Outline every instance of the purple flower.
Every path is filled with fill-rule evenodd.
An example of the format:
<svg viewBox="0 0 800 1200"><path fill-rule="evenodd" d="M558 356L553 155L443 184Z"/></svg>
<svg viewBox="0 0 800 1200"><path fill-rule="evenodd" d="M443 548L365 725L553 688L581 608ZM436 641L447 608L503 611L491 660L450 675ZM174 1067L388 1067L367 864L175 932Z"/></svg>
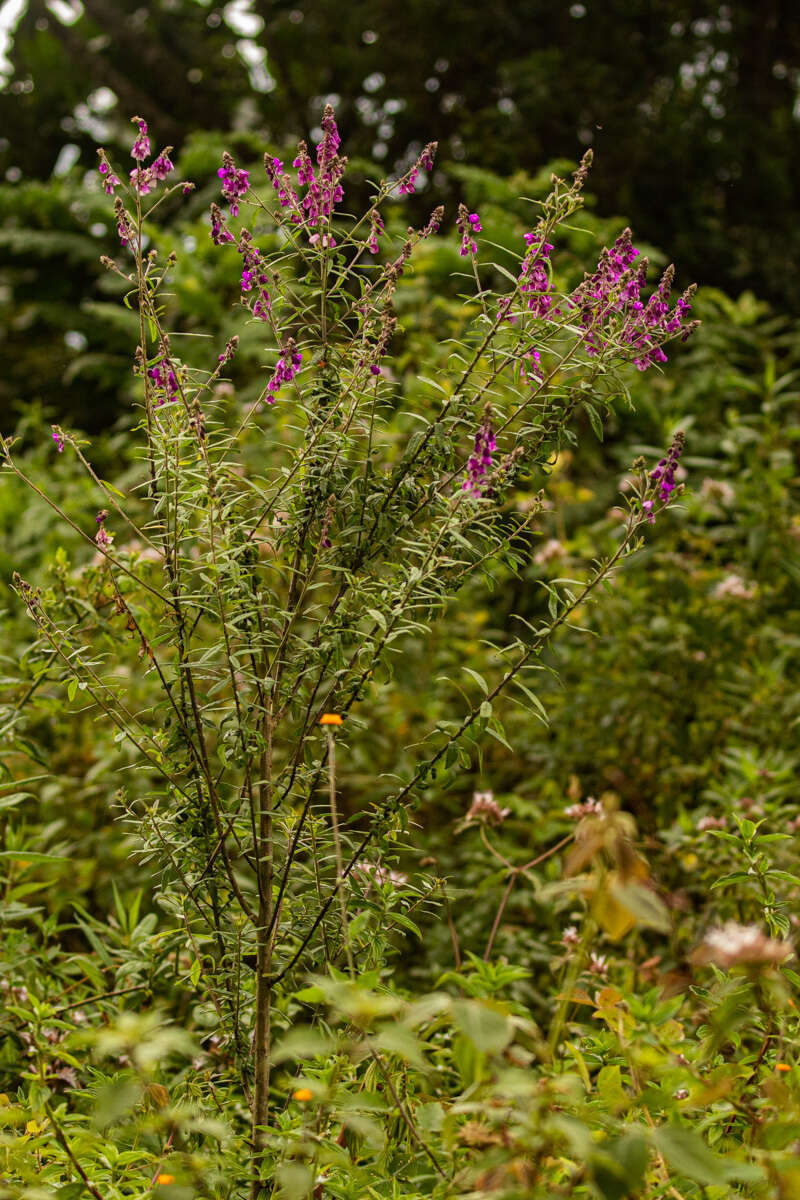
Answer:
<svg viewBox="0 0 800 1200"><path fill-rule="evenodd" d="M132 187L141 196L148 195L152 189L154 184L154 180L149 168L136 167L130 173L130 182Z"/></svg>
<svg viewBox="0 0 800 1200"><path fill-rule="evenodd" d="M103 151L100 151L101 159L98 168L99 172L103 178L103 184L104 190L107 195L113 195L116 187L120 185L120 179L113 173L109 164L104 155Z"/></svg>
<svg viewBox="0 0 800 1200"><path fill-rule="evenodd" d="M461 243L460 252L461 256L473 255L477 253L477 245L475 239L476 234L483 231L478 213L469 213L464 205L460 203L458 211L457 224L458 231L461 236Z"/></svg>
<svg viewBox="0 0 800 1200"><path fill-rule="evenodd" d="M289 339L283 348L272 376L267 386L267 402L271 404L275 403L275 394L283 384L291 382L299 371L302 361L302 354L297 348L293 339Z"/></svg>
<svg viewBox="0 0 800 1200"><path fill-rule="evenodd" d="M603 249L596 271L579 286L570 298L570 306L580 310L580 321L585 331L584 340L588 356L596 356L611 343L621 343L631 348L633 364L642 371L667 359L661 345L673 334L679 330L689 309L694 288L688 289L677 303L673 313L669 313L669 300L674 273L672 265L665 271L655 292L645 304L641 296L646 283L647 259L634 266L639 251L631 244L631 230L626 228L610 249ZM683 339L689 336L694 326L690 324L684 327Z"/></svg>
<svg viewBox="0 0 800 1200"><path fill-rule="evenodd" d="M666 457L661 459L650 475L650 482L659 484L659 499L668 502L675 487L675 472L685 444L685 435L679 430L675 437Z"/></svg>
<svg viewBox="0 0 800 1200"><path fill-rule="evenodd" d="M177 378L172 368L163 357L147 370L147 375L156 391L157 397L157 402L159 406L176 401L179 395L179 390Z"/></svg>
<svg viewBox="0 0 800 1200"><path fill-rule="evenodd" d="M473 454L469 458L467 466L467 476L463 482L462 489L468 491L477 496L482 496L485 478L492 464L492 454L496 447L496 440L493 428L491 408L487 403L482 423L475 435Z"/></svg>
<svg viewBox="0 0 800 1200"><path fill-rule="evenodd" d="M312 162L308 153L307 145L305 141L301 141L298 145L298 153L292 164L297 169L299 186L306 186L315 183L315 176ZM273 160L277 163L279 160Z"/></svg>
<svg viewBox="0 0 800 1200"><path fill-rule="evenodd" d="M165 147L160 153L151 165L150 169L154 178L158 181L164 181L169 173L173 171L174 167L169 157L172 147Z"/></svg>
<svg viewBox="0 0 800 1200"><path fill-rule="evenodd" d="M367 243L367 248L371 254L377 254L379 250L378 237L384 233L384 224L380 214L376 211L372 211L370 218L371 223L370 234Z"/></svg>
<svg viewBox="0 0 800 1200"><path fill-rule="evenodd" d="M292 221L297 224L303 219L299 209L299 200L292 186L288 176L284 171L282 161L278 158L265 155L264 162L266 174L278 194L278 198L281 208L292 208ZM299 161L295 159L295 164Z"/></svg>
<svg viewBox="0 0 800 1200"><path fill-rule="evenodd" d="M248 230L244 229L241 234L238 249L243 258L243 266L241 278L241 291L244 296L256 287L257 293L251 310L258 319L268 320L271 309L271 300L267 285L269 281L259 250L252 243L252 237Z"/></svg>
<svg viewBox="0 0 800 1200"><path fill-rule="evenodd" d="M431 171L433 167L435 154L439 143L433 142L427 144L419 157L406 176L398 182L397 189L402 194L413 194L416 188L416 183L420 169Z"/></svg>
<svg viewBox="0 0 800 1200"><path fill-rule="evenodd" d="M223 166L219 168L217 173L222 182L222 194L229 202L231 217L238 217L239 209L238 200L245 195L249 188L249 171L242 169L237 169L234 160L226 151L223 155Z"/></svg>
<svg viewBox="0 0 800 1200"><path fill-rule="evenodd" d="M546 266L547 261L553 248L552 244L546 242L535 233L526 233L525 238L528 248L522 263L519 279L519 289L529 310L535 317L548 318L552 304L552 288Z"/></svg>
<svg viewBox="0 0 800 1200"><path fill-rule="evenodd" d="M139 117L135 117L131 120L138 126L138 135L134 142L131 151L131 157L141 163L150 155L151 149L147 124Z"/></svg>
<svg viewBox="0 0 800 1200"><path fill-rule="evenodd" d="M676 434L665 458L661 459L649 476L649 482L658 487L658 498L665 505L669 503L673 496L676 486L675 475L685 444L685 434L679 430ZM650 524L655 522L653 499L647 499L642 502L642 508Z"/></svg>
<svg viewBox="0 0 800 1200"><path fill-rule="evenodd" d="M531 346L528 350L522 357L520 368L521 376L532 383L538 383L542 380L541 359L540 352Z"/></svg>
<svg viewBox="0 0 800 1200"><path fill-rule="evenodd" d="M326 105L321 122L323 135L317 148L317 165L319 174L315 175L305 143L300 143L294 164L298 169L298 183L308 187L302 203L308 227L314 227L331 216L334 208L345 196L340 182L346 165L346 159L339 156L340 138L332 106Z"/></svg>
<svg viewBox="0 0 800 1200"><path fill-rule="evenodd" d="M64 450L65 442L63 432L59 426L52 426L52 439L56 442L57 450L60 454Z"/></svg>
<svg viewBox="0 0 800 1200"><path fill-rule="evenodd" d="M210 208L211 222L211 238L215 245L222 245L228 243L233 243L235 239L225 225L223 214L217 205L212 203Z"/></svg>

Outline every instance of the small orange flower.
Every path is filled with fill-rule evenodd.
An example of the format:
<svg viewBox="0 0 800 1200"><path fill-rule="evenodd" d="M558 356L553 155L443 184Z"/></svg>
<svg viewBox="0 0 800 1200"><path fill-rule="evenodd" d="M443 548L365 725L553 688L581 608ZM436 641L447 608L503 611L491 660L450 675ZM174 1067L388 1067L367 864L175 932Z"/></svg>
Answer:
<svg viewBox="0 0 800 1200"><path fill-rule="evenodd" d="M787 1072L792 1069L790 1064L782 1062L776 1064L775 1069L780 1072Z"/></svg>
<svg viewBox="0 0 800 1200"><path fill-rule="evenodd" d="M330 713L324 713L321 718L319 723L322 725L331 726L341 726L343 723L343 719L340 714Z"/></svg>
<svg viewBox="0 0 800 1200"><path fill-rule="evenodd" d="M293 1099L300 1102L306 1102L312 1100L313 1096L311 1090L306 1087L295 1090L293 1094Z"/></svg>
<svg viewBox="0 0 800 1200"><path fill-rule="evenodd" d="M168 1185L175 1182L175 1176L169 1173L162 1173L157 1176L156 1183L160 1185Z"/></svg>

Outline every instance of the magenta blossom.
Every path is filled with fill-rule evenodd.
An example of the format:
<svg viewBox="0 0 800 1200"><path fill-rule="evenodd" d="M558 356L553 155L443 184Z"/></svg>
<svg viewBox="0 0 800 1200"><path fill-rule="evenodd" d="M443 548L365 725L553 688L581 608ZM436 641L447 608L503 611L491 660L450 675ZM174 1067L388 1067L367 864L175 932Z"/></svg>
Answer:
<svg viewBox="0 0 800 1200"><path fill-rule="evenodd" d="M458 208L457 226L461 239L460 253L462 257L477 254L477 244L475 240L475 235L483 231L478 213L469 213L463 203Z"/></svg>
<svg viewBox="0 0 800 1200"><path fill-rule="evenodd" d="M297 348L293 339L289 339L282 351L277 363L273 374L267 386L267 402L272 405L275 401L275 395L281 386L292 381L299 371L302 361L302 354Z"/></svg>
<svg viewBox="0 0 800 1200"><path fill-rule="evenodd" d="M493 428L491 414L491 407L487 405L482 423L475 435L474 450L468 461L467 468L467 475L462 485L462 489L471 493L476 496L482 496L486 476L492 464L492 454L496 447L496 439Z"/></svg>
<svg viewBox="0 0 800 1200"><path fill-rule="evenodd" d="M371 254L377 254L379 250L378 237L384 233L384 224L382 218L375 209L370 216L371 227L369 237L367 241L367 248Z"/></svg>
<svg viewBox="0 0 800 1200"><path fill-rule="evenodd" d="M151 149L147 125L145 121L139 117L132 118L133 123L137 125L138 133L131 150L131 156L140 163L144 161L151 154Z"/></svg>
<svg viewBox="0 0 800 1200"><path fill-rule="evenodd" d="M223 166L219 168L217 174L221 181L222 194L229 202L231 217L237 217L239 212L239 199L246 194L249 188L249 171L242 169L237 169L233 159L226 151L223 155Z"/></svg>
<svg viewBox="0 0 800 1200"><path fill-rule="evenodd" d="M154 178L160 182L164 181L170 172L174 171L174 167L169 157L172 147L165 147L152 163L150 169Z"/></svg>
<svg viewBox="0 0 800 1200"><path fill-rule="evenodd" d="M535 317L550 317L553 299L552 288L546 265L554 246L533 233L526 233L525 238L528 248L522 263L519 279L519 288L528 309ZM557 314L559 310L552 310Z"/></svg>

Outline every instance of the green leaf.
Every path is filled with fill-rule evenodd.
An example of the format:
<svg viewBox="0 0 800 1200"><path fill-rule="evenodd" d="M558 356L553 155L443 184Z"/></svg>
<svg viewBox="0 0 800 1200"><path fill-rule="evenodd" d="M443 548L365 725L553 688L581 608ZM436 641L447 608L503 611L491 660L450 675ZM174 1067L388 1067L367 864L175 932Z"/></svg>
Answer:
<svg viewBox="0 0 800 1200"><path fill-rule="evenodd" d="M15 860L26 865L36 865L48 863L59 863L68 862L69 858L66 856L30 851L21 849L17 850L10 850L0 851L0 859L4 859Z"/></svg>
<svg viewBox="0 0 800 1200"><path fill-rule="evenodd" d="M453 1016L456 1025L478 1050L488 1054L499 1053L507 1046L513 1035L511 1024L505 1014L479 1001L464 1001L453 1004Z"/></svg>
<svg viewBox="0 0 800 1200"><path fill-rule="evenodd" d="M483 677L476 671L469 667L462 668L475 680L483 691L484 695L488 695L489 688L487 683Z"/></svg>
<svg viewBox="0 0 800 1200"><path fill-rule="evenodd" d="M583 406L589 418L590 423L595 434L600 441L604 441L604 431L602 421L596 410L592 405L585 403Z"/></svg>
<svg viewBox="0 0 800 1200"><path fill-rule="evenodd" d="M712 890L734 883L749 882L755 882L755 878L744 871L736 871L721 877L714 882L711 886Z"/></svg>
<svg viewBox="0 0 800 1200"><path fill-rule="evenodd" d="M0 797L0 810L9 809L15 807L27 798L31 798L32 794L27 792L13 793Z"/></svg>
<svg viewBox="0 0 800 1200"><path fill-rule="evenodd" d="M646 1138L640 1133L630 1132L601 1146L591 1152L591 1164L594 1181L605 1200L620 1200L639 1192L649 1160L649 1149Z"/></svg>
<svg viewBox="0 0 800 1200"><path fill-rule="evenodd" d="M717 1158L698 1135L691 1131L675 1125L667 1125L656 1130L654 1134L655 1145L669 1165L681 1175L705 1185L718 1184L724 1176L724 1160Z"/></svg>
<svg viewBox="0 0 800 1200"><path fill-rule="evenodd" d="M656 1147L671 1167L680 1174L704 1185L717 1185L724 1181L759 1182L764 1178L764 1173L758 1166L738 1161L731 1157L724 1158L714 1155L699 1135L678 1125L666 1125L654 1131L653 1137Z"/></svg>
<svg viewBox="0 0 800 1200"><path fill-rule="evenodd" d="M596 1087L598 1094L605 1104L613 1110L625 1107L629 1101L623 1089L621 1077L621 1067L615 1064L602 1067L597 1076Z"/></svg>
<svg viewBox="0 0 800 1200"><path fill-rule="evenodd" d="M67 693L69 701L73 701L78 689L78 679L73 677L73 678L69 680L67 687Z"/></svg>

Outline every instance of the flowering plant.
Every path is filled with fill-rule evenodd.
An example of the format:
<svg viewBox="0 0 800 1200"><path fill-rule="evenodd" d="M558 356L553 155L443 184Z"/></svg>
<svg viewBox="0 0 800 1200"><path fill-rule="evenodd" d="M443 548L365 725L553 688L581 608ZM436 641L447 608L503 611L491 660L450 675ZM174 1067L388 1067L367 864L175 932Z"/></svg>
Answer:
<svg viewBox="0 0 800 1200"><path fill-rule="evenodd" d="M638 462L615 546L577 580L548 582L549 618L497 645L498 671L456 721L428 731L423 752L406 778L376 790L357 816L342 797L347 760L399 648L426 633L467 581L497 560L515 567L533 558L532 508L512 514L505 503L511 488L538 485L583 413L598 434L618 392L617 372L662 363L670 339L688 336L689 291L670 306L671 270L646 299L646 270L626 230L576 289L561 295L550 262L561 227L580 209L589 155L569 183L555 177L510 278L481 259L481 217L461 210L456 225L476 284L473 319L435 378L418 375L413 397L405 396L393 356L403 334L395 307L400 277L413 270L415 252L441 231L443 210L395 240L389 209L433 168L436 146L430 143L398 179L381 181L359 220L342 214L346 168L333 109L327 107L314 160L302 142L289 172L279 158L267 154L261 184L227 152L218 171L223 208L212 203L208 232L220 255L240 256L240 300L262 337L267 363L257 401L243 410L233 390L238 342L234 336L201 369L182 362L165 319L165 295L176 259L150 248L148 229L165 197L193 185L171 182L169 147L152 159L148 127L139 117L128 183L101 151L99 172L114 208L122 255L104 265L130 287L139 326L133 366L141 385L140 478L127 496L98 477L73 432L53 427L57 453L74 453L96 488L99 511L78 528L93 552L79 619L19 575L15 582L47 655L61 665L71 700L79 689L128 747L145 784L122 801L142 840L144 854L160 863L160 899L179 933L191 983L216 1015L229 1073L250 1115L249 1158L243 1170L255 1198L272 1175L275 1041L286 1028L301 979L313 964L326 963L334 980L355 982L357 961L372 964L386 921L402 921L406 877L381 863L419 797L477 753L485 730L503 735L492 702L509 688L537 704L528 682L550 640L640 546L647 527L677 493L673 478L684 440L679 433L655 470ZM119 665L130 644L159 698L137 706ZM59 504L25 473L8 438L1 444L5 466L60 513ZM336 986L320 996L363 1031L370 1023ZM468 816L482 831L507 813L483 793ZM376 1070L385 1075L380 1048L366 1042Z"/></svg>

